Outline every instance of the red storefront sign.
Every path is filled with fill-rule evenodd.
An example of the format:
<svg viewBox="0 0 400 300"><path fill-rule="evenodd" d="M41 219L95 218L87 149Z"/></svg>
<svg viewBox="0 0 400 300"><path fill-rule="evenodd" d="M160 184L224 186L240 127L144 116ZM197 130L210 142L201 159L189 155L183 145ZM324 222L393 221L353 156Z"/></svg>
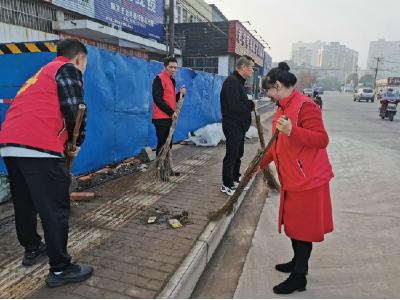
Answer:
<svg viewBox="0 0 400 300"><path fill-rule="evenodd" d="M149 59L149 57L147 53L142 51L133 49L126 47L121 47L117 45L112 44L98 41L83 37L63 32L60 32L60 39L68 38L72 38L77 39L87 46L91 46L94 47L113 52L121 53L122 54L147 60Z"/></svg>
<svg viewBox="0 0 400 300"><path fill-rule="evenodd" d="M247 55L253 58L256 64L260 66L263 66L264 47L262 45L239 21L230 21L229 40L228 48L228 52L233 53L240 55Z"/></svg>

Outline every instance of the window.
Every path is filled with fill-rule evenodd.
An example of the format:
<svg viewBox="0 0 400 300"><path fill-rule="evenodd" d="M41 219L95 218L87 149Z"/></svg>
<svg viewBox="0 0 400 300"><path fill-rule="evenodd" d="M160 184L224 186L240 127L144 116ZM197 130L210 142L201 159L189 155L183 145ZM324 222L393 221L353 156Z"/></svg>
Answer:
<svg viewBox="0 0 400 300"><path fill-rule="evenodd" d="M182 23L187 23L187 14L188 14L187 10L183 9L182 8L183 13L182 11Z"/></svg>
<svg viewBox="0 0 400 300"><path fill-rule="evenodd" d="M183 67L186 67L195 70L214 74L218 74L218 58L211 58L205 57L207 58L200 57L202 58L184 58L183 61Z"/></svg>

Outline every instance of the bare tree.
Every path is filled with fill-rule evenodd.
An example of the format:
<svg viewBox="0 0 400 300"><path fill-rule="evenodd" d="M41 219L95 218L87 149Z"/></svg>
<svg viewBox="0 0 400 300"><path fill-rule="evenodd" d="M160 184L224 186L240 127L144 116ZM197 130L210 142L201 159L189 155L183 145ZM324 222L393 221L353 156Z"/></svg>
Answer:
<svg viewBox="0 0 400 300"><path fill-rule="evenodd" d="M317 77L315 73L305 72L297 75L297 82L296 87L300 92L304 90L303 89L307 88L311 88L312 84L315 84L317 81Z"/></svg>

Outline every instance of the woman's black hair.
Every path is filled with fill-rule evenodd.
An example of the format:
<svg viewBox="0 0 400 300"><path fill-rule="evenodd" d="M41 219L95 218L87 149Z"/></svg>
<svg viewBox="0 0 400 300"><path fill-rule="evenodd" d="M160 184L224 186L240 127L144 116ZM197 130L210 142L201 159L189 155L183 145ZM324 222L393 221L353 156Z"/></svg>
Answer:
<svg viewBox="0 0 400 300"><path fill-rule="evenodd" d="M290 68L286 62L280 62L277 67L274 68L270 70L265 78L263 79L262 86L264 89L268 89L278 81L284 85L286 87L292 87L296 84L297 80L296 76L290 72Z"/></svg>

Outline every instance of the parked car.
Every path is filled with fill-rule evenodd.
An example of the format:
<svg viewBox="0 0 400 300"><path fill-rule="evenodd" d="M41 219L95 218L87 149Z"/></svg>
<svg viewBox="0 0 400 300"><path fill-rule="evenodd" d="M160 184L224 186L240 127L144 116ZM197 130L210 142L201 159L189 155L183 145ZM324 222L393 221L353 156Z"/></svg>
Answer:
<svg viewBox="0 0 400 300"><path fill-rule="evenodd" d="M372 88L360 88L354 95L354 101L358 101L359 102L362 100L366 100L367 103L369 101L374 102L375 94Z"/></svg>
<svg viewBox="0 0 400 300"><path fill-rule="evenodd" d="M311 98L312 98L313 94L313 92L311 88L305 88L307 89L303 89L303 94Z"/></svg>
<svg viewBox="0 0 400 300"><path fill-rule="evenodd" d="M319 94L322 95L324 94L324 88L320 87L317 88Z"/></svg>

